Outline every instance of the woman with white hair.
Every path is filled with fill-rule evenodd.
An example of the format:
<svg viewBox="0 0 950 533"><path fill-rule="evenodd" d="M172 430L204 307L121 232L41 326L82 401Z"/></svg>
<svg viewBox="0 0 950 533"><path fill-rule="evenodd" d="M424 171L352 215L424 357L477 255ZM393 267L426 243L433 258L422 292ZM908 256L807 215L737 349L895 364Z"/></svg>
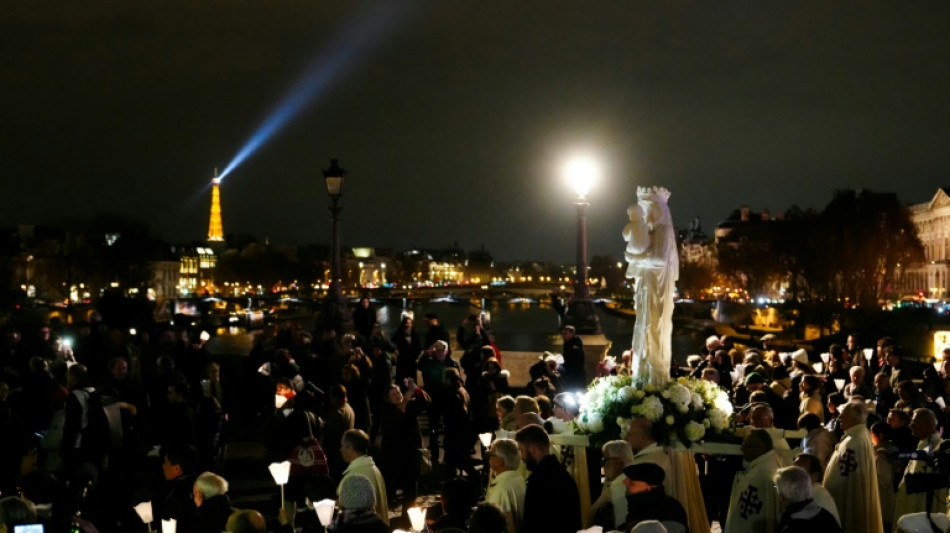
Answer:
<svg viewBox="0 0 950 533"><path fill-rule="evenodd" d="M779 521L777 533L812 533L816 531L832 533L843 531L833 515L827 510L821 507L813 498L811 477L804 469L796 466L779 469L774 478L780 500L784 506L784 510Z"/></svg>
<svg viewBox="0 0 950 533"><path fill-rule="evenodd" d="M509 533L517 533L521 525L523 515L526 484L519 468L521 462L520 451L516 442L511 439L497 439L490 445L489 456L489 465L494 475L486 492L485 501L495 504L505 513Z"/></svg>

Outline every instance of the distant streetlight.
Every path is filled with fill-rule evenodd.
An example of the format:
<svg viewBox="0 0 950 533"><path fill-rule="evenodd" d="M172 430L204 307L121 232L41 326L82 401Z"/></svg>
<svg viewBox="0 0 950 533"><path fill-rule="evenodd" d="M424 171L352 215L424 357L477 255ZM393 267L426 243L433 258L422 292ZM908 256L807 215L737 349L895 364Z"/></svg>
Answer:
<svg viewBox="0 0 950 533"><path fill-rule="evenodd" d="M594 309L587 282L587 210L589 206L586 197L592 186L600 176L600 165L591 157L576 157L567 161L563 169L563 175L570 183L578 195L575 205L577 209L577 245L576 276L574 282L574 293L569 303L564 319L565 324L573 325L578 333L591 334L600 334L599 320Z"/></svg>
<svg viewBox="0 0 950 533"><path fill-rule="evenodd" d="M327 311L338 314L333 321L335 325L342 325L347 321L346 302L343 294L341 278L341 263L339 229L339 221L342 210L339 204L342 194L346 171L338 165L338 159L331 159L331 166L323 171L327 192L331 200L330 212L331 216L331 278L328 290Z"/></svg>

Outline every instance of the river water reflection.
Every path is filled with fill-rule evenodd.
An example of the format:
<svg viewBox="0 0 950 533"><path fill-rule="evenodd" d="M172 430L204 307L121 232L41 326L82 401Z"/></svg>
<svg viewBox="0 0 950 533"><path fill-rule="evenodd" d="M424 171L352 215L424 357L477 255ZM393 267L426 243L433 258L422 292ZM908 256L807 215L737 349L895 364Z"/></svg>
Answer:
<svg viewBox="0 0 950 533"><path fill-rule="evenodd" d="M542 351L552 349L551 343L558 331L559 321L557 314L549 304L525 304L486 300L485 307L491 318L491 331L499 348L504 351ZM422 319L426 313L433 312L439 316L441 322L454 338L456 329L467 315L480 313L481 309L465 300L456 303L408 301L406 307L414 312L418 332L423 336L425 329ZM613 315L597 309L603 333L612 344L609 354L618 355L630 346L634 322L632 318ZM687 355L698 352L704 345L706 336L713 333L690 329L674 327L672 346L674 360L683 365ZM398 304L373 304L377 310L377 317L385 333L390 336L398 326L404 307Z"/></svg>

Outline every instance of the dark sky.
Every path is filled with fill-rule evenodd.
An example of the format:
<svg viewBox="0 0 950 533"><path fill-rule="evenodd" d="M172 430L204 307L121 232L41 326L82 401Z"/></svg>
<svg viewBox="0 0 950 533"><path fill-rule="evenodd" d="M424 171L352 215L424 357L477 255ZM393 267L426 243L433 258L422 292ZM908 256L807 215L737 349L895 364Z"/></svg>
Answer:
<svg viewBox="0 0 950 533"><path fill-rule="evenodd" d="M335 156L347 170L342 233L344 244L378 246L485 247L499 259L574 260L574 194L558 172L566 155L581 149L599 155L606 173L590 195L591 254L622 256L626 205L635 201L637 185L664 185L672 191L670 207L678 226L699 214L707 231L741 204L781 211L792 205L822 208L840 187L895 191L908 204L929 200L939 186L950 185L950 2L740 2L414 1L356 2L189 0L8 2L0 12L0 224L62 222L110 211L145 220L156 234L175 242L205 237L210 198L207 187L214 167L223 168L310 67L345 57L311 102L221 184L225 232L251 234L283 243L328 242L327 200L320 170Z"/></svg>

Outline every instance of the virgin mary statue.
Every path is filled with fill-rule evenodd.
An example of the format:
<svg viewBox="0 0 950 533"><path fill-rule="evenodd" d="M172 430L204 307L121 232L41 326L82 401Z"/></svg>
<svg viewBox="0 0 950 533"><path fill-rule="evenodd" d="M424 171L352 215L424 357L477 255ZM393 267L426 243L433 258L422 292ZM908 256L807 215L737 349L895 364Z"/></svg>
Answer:
<svg viewBox="0 0 950 533"><path fill-rule="evenodd" d="M679 274L679 265L675 234L668 204L670 193L667 189L655 187L637 187L638 203L629 208L630 223L624 228L623 234L627 244L625 255L628 265L626 277L636 279L634 298L636 316L631 349L633 357L631 363L634 382L640 385L650 383L660 387L669 381L672 354L671 343L675 285Z"/></svg>

